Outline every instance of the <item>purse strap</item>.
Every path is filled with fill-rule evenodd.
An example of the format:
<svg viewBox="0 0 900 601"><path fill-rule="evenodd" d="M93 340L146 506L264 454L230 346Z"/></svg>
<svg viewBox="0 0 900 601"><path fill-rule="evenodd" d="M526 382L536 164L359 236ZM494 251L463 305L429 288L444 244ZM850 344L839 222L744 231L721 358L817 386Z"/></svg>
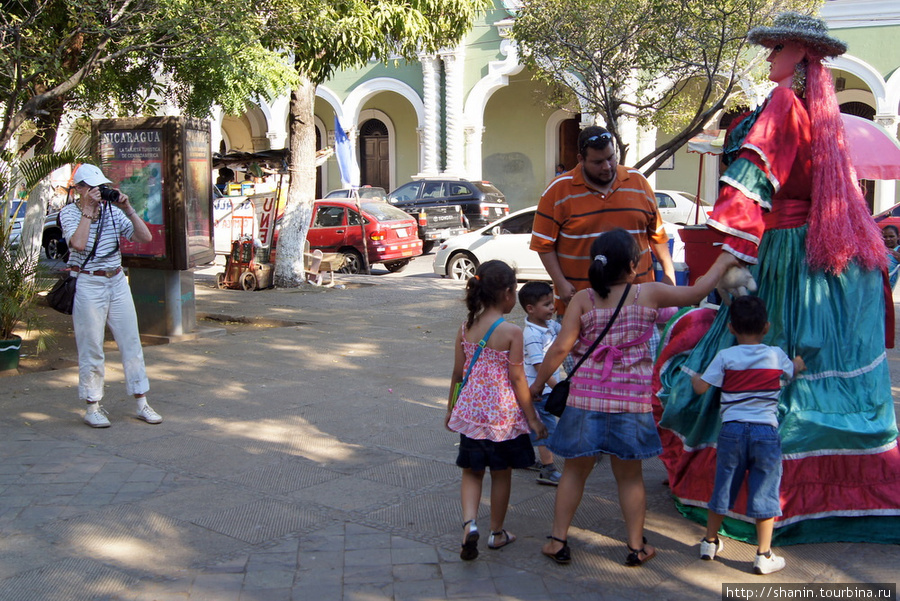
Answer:
<svg viewBox="0 0 900 601"><path fill-rule="evenodd" d="M605 336L617 318L622 308L630 290L632 284L628 283L625 288L616 308L608 323L598 337L585 352L567 376L566 381L571 379L575 372L596 348Z"/></svg>
<svg viewBox="0 0 900 601"><path fill-rule="evenodd" d="M480 355L492 333L499 324L504 321L503 316L493 323L478 344L477 348L475 350L468 369L461 383L461 388L465 385L471 373L475 363Z"/></svg>

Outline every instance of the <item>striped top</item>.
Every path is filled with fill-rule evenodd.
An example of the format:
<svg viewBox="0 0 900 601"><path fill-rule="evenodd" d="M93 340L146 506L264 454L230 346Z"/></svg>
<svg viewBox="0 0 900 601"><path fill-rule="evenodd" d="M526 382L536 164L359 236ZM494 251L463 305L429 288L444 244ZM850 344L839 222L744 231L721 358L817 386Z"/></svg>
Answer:
<svg viewBox="0 0 900 601"><path fill-rule="evenodd" d="M84 268L89 271L102 270L113 270L121 266L121 252L118 245L119 237L131 240L134 232L134 224L125 216L124 212L108 203L102 203L103 210L101 218L91 223L90 231L84 252L70 248L70 256L67 265L80 267L91 252L100 222L104 221L100 240L94 255ZM75 232L82 217L81 211L75 202L64 207L59 215L64 237L69 240Z"/></svg>
<svg viewBox="0 0 900 601"><path fill-rule="evenodd" d="M658 309L632 304L622 307L621 312L605 337L586 361L578 369L573 377L567 405L587 410L609 413L651 413L651 393L652 361L649 343L658 313ZM578 360L602 332L614 312L615 308L595 308L581 316L581 333L573 351L574 358ZM634 294L636 301L641 291L638 285ZM590 290L592 302L594 301L593 290Z"/></svg>
<svg viewBox="0 0 900 601"><path fill-rule="evenodd" d="M556 252L563 273L578 291L589 287L588 271L591 259L590 248L595 238L604 232L617 227L627 230L634 236L642 252L635 284L654 280L650 244L665 244L668 240L657 206L653 190L642 174L636 170L619 165L611 191L605 195L587 186L580 165L553 180L541 196L535 217L530 248L539 253ZM564 314L565 305L557 299L556 310L560 315Z"/></svg>
<svg viewBox="0 0 900 601"><path fill-rule="evenodd" d="M719 351L702 376L702 380L721 389L721 417L723 422L735 421L766 424L778 427L777 411L781 388L782 375L792 379L794 373L793 364L781 348L759 344L755 345L737 345Z"/></svg>
<svg viewBox="0 0 900 601"><path fill-rule="evenodd" d="M547 327L541 327L526 319L523 331L524 349L523 347L524 368L527 382L530 386L535 380L537 376L537 370L536 366L542 364L546 353L559 334L561 329L559 322L552 320L546 322ZM553 375L557 382L561 381L561 373L559 368ZM552 389L548 384L544 385L543 394L549 393Z"/></svg>

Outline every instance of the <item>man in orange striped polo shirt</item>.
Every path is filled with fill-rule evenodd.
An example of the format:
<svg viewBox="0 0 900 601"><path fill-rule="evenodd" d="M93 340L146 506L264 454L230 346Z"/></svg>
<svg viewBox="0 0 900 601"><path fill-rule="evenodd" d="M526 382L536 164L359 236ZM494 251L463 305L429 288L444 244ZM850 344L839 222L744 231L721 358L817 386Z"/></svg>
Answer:
<svg viewBox="0 0 900 601"><path fill-rule="evenodd" d="M538 253L555 286L557 313L563 315L568 302L577 291L589 287L588 270L591 259L589 252L593 240L605 231L618 227L624 228L633 235L642 251L635 284L654 280L651 250L661 265L666 283L675 284L674 267L668 247L668 238L658 211L654 193L644 176L637 170L618 165L615 143L610 133L602 127L590 126L581 131L578 140L578 166L554 179L542 195L535 217L530 248Z"/></svg>

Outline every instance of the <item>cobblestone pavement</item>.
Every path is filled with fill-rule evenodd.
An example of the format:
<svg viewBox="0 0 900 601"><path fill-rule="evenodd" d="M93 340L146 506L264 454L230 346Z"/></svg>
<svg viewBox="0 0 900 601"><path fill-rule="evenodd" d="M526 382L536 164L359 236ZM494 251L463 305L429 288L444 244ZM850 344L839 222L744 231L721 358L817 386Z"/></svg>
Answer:
<svg viewBox="0 0 900 601"><path fill-rule="evenodd" d="M454 334L464 315L459 284L435 279L346 277L344 290L218 291L207 277L197 276L197 312L224 321L248 321L281 326L229 332L210 326L195 340L145 348L151 384L150 402L166 419L155 427L134 419L131 399L126 399L116 351L109 353L106 407L113 427L100 431L83 426L75 392L78 371L73 368L2 378L0 389L0 601L112 600L159 601L439 600L448 599L567 600L720 599L723 583L896 583L900 546L833 543L781 548L788 563L786 571L762 579L749 572L753 547L729 540L716 562L700 562L696 546L703 528L678 516L668 495L660 461L645 461L648 502L647 535L660 554L643 568L625 568L624 529L608 464L599 465L590 479L570 537L574 562L559 567L538 553L550 526L555 488L536 485L534 472L516 471L506 527L520 538L511 547L489 552L484 536L477 561L459 561L460 516L454 435L442 427ZM489 496L485 495L480 513L481 529L487 531ZM899 355L890 350L895 373Z"/></svg>

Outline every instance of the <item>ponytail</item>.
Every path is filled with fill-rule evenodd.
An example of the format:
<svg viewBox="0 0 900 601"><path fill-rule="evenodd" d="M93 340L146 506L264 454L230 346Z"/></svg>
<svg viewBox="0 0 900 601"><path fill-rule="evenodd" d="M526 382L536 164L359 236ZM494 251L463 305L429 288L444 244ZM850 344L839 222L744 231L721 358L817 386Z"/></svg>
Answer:
<svg viewBox="0 0 900 601"><path fill-rule="evenodd" d="M621 228L615 228L600 235L591 245L591 260L588 275L592 289L596 291L601 298L607 298L611 290L609 286L619 283L640 259L640 250L633 236Z"/></svg>
<svg viewBox="0 0 900 601"><path fill-rule="evenodd" d="M490 260L477 267L476 274L467 281L465 301L468 312L466 327L471 327L478 316L488 308L500 304L503 292L511 289L515 291L516 283L516 275L514 270L505 262L497 260Z"/></svg>

